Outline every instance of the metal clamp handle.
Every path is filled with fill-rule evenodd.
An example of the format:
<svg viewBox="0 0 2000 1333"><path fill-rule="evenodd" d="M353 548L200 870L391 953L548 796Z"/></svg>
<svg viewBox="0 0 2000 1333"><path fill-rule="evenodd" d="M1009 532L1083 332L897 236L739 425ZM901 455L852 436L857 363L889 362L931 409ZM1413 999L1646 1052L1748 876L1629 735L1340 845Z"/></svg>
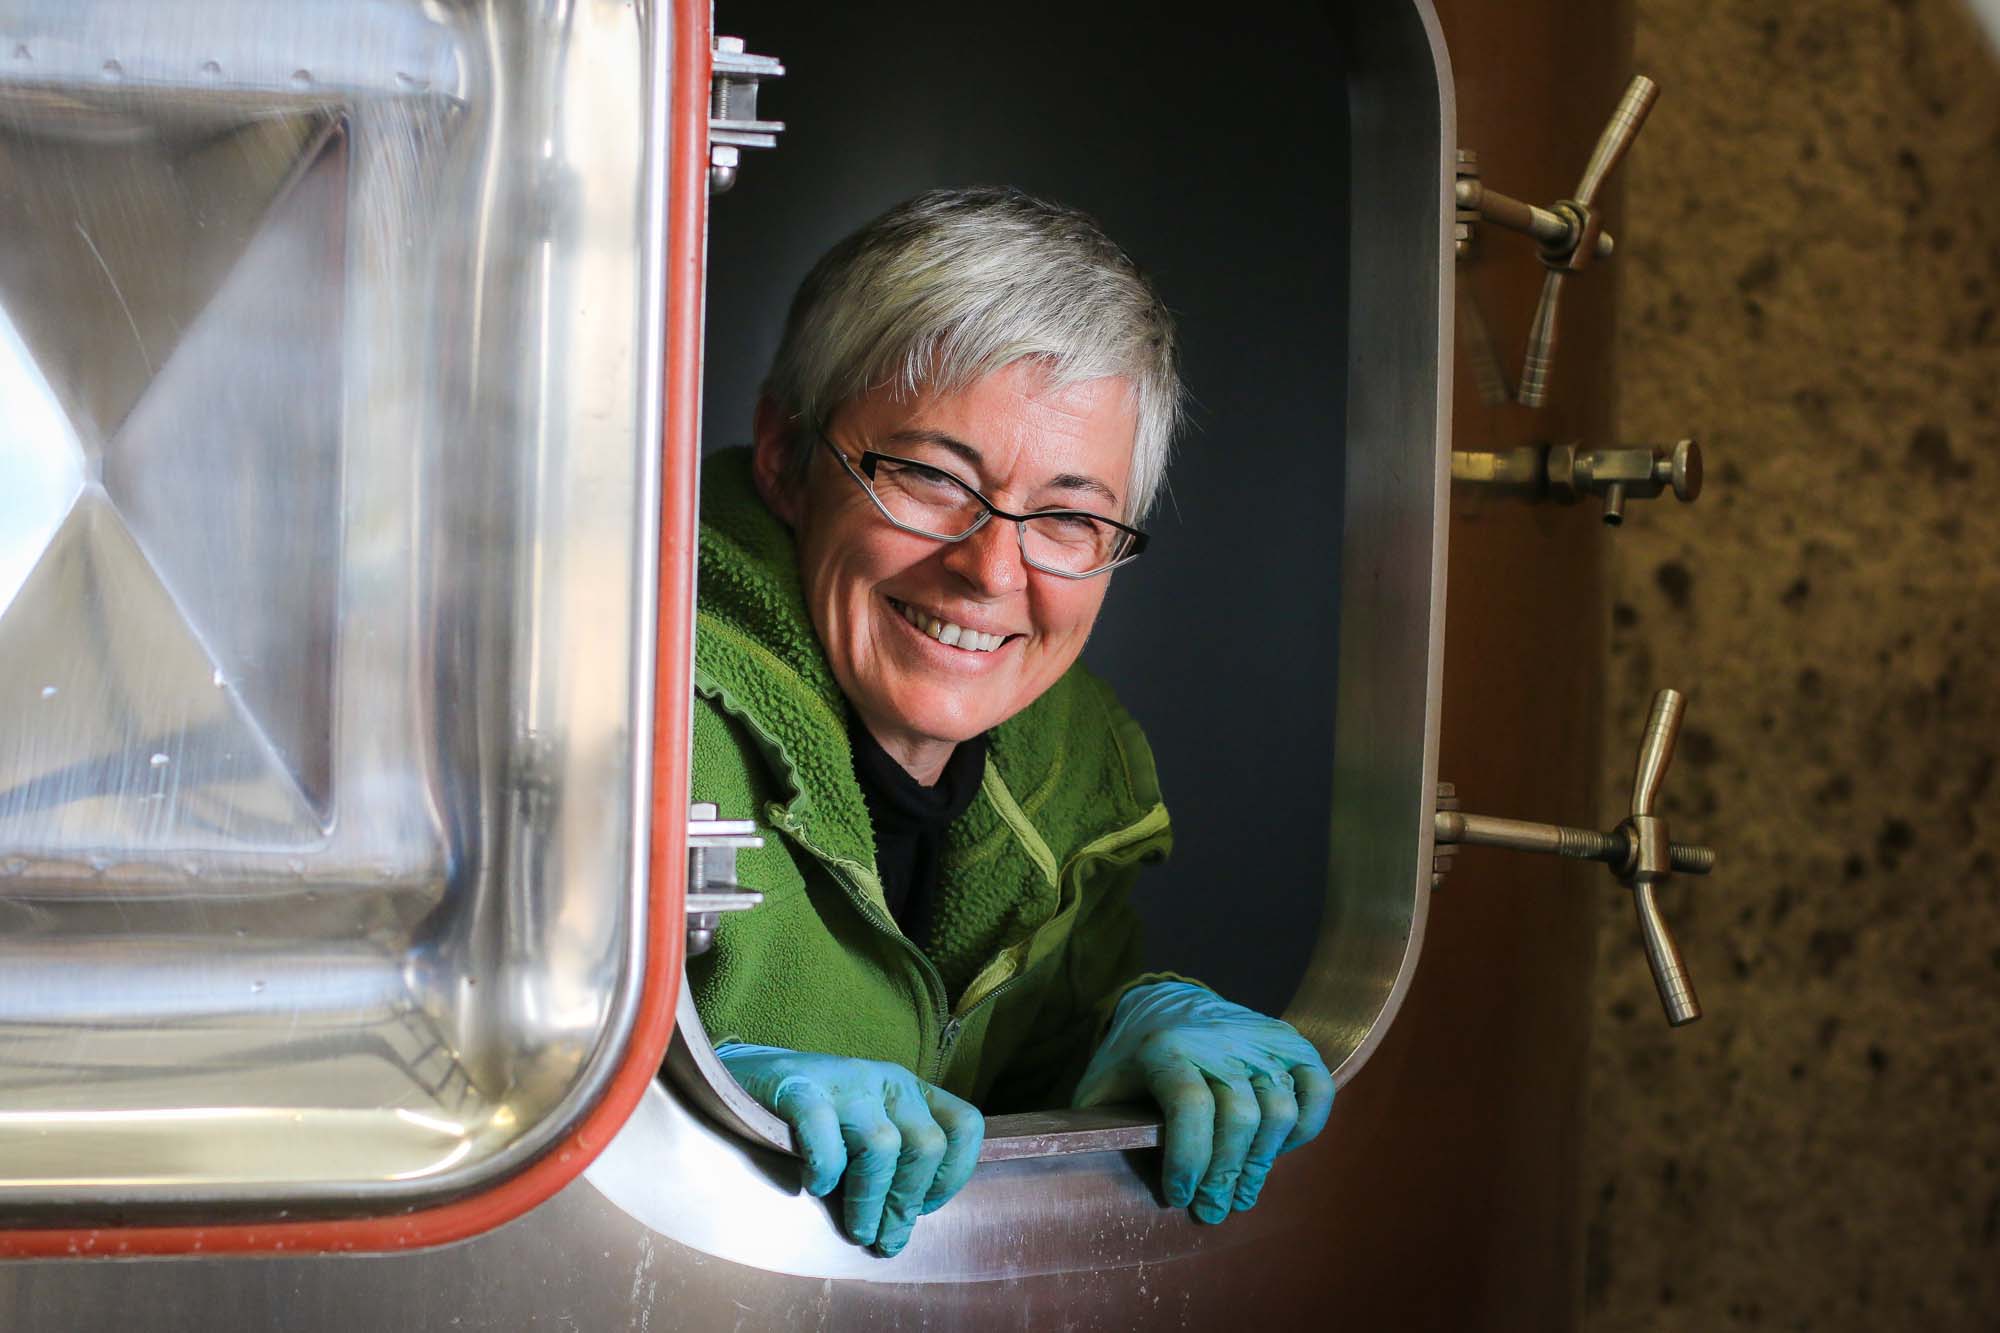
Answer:
<svg viewBox="0 0 2000 1333"><path fill-rule="evenodd" d="M1544 245L1541 258L1548 269L1530 331L1518 396L1523 406L1540 407L1545 403L1559 327L1558 314L1564 276L1587 266L1599 251L1600 222L1594 211L1594 201L1605 179L1625 155L1658 97L1658 84L1640 74L1632 80L1599 137L1572 198L1558 202L1551 211L1573 223L1557 246Z"/></svg>
<svg viewBox="0 0 2000 1333"><path fill-rule="evenodd" d="M1686 708L1686 697L1674 689L1662 689L1656 696L1639 748L1630 817L1608 832L1462 813L1453 784L1440 783L1434 821L1434 842L1441 848L1477 844L1605 863L1633 893L1643 947L1669 1023L1678 1027L1699 1018L1702 1011L1684 962L1656 901L1656 889L1674 873L1706 875L1715 867L1716 853L1706 846L1670 842L1666 821L1655 812ZM1434 858L1434 889L1450 866L1450 856L1441 850Z"/></svg>
<svg viewBox="0 0 2000 1333"><path fill-rule="evenodd" d="M1672 759L1686 707L1685 696L1670 687L1657 692L1641 741L1636 768L1631 813L1636 817L1654 815L1660 788Z"/></svg>
<svg viewBox="0 0 2000 1333"><path fill-rule="evenodd" d="M1573 197L1575 202L1587 208L1592 205L1604 179L1622 160L1658 98L1658 85L1645 75L1636 75L1628 86L1596 143Z"/></svg>
<svg viewBox="0 0 2000 1333"><path fill-rule="evenodd" d="M1632 889L1644 950L1670 1025L1679 1026L1700 1018L1701 1008L1678 948L1657 905L1654 890L1673 873L1665 822L1654 813L1685 713L1686 699L1681 693L1668 687L1657 692L1641 741L1636 765L1630 818L1621 826L1633 840L1637 854L1625 878Z"/></svg>

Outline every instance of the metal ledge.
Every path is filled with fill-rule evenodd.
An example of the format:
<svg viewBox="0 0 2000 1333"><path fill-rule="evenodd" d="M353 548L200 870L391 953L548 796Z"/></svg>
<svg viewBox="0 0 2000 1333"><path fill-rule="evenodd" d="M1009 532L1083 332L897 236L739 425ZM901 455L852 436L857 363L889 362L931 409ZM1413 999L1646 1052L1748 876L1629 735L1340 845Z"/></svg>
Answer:
<svg viewBox="0 0 2000 1333"><path fill-rule="evenodd" d="M979 1162L989 1162L1157 1147L1162 1121L1156 1110L1143 1107L1109 1107L1084 1110L1063 1109L987 1117ZM718 1127L763 1148L789 1155L793 1153L790 1127L745 1093L717 1058L693 1000L693 989L683 978L676 1018L676 1028L663 1073L669 1083Z"/></svg>

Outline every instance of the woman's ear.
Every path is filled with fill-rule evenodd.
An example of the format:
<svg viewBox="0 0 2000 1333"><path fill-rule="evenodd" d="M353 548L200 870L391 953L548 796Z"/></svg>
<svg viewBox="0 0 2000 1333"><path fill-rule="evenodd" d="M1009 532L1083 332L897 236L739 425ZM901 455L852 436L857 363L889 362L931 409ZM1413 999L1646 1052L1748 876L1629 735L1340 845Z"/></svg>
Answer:
<svg viewBox="0 0 2000 1333"><path fill-rule="evenodd" d="M758 493L768 508L788 526L796 527L801 507L800 485L795 484L792 464L793 450L799 426L769 397L760 397L754 413L753 479Z"/></svg>

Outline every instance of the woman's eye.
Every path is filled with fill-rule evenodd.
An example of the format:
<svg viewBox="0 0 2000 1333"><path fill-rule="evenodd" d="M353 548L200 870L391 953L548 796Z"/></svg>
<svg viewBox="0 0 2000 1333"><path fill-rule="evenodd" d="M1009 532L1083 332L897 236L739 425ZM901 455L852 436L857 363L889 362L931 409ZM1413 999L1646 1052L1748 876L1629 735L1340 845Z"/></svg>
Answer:
<svg viewBox="0 0 2000 1333"><path fill-rule="evenodd" d="M901 475L904 482L939 490L952 490L963 489L962 485L948 473L919 465L910 465L902 469Z"/></svg>
<svg viewBox="0 0 2000 1333"><path fill-rule="evenodd" d="M1086 516L1071 514L1065 515L1049 515L1038 520L1056 534L1068 538L1086 539L1093 536L1097 526L1094 520Z"/></svg>

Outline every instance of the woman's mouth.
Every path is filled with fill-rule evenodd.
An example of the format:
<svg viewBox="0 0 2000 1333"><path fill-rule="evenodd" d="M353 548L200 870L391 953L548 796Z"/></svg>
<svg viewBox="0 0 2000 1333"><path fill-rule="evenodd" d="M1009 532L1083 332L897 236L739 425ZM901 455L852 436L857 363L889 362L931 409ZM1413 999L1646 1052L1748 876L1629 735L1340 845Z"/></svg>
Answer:
<svg viewBox="0 0 2000 1333"><path fill-rule="evenodd" d="M940 643L966 652L981 653L991 652L1005 644L1013 636L989 633L967 628L916 609L893 598L888 598L889 603L899 615L917 630Z"/></svg>

